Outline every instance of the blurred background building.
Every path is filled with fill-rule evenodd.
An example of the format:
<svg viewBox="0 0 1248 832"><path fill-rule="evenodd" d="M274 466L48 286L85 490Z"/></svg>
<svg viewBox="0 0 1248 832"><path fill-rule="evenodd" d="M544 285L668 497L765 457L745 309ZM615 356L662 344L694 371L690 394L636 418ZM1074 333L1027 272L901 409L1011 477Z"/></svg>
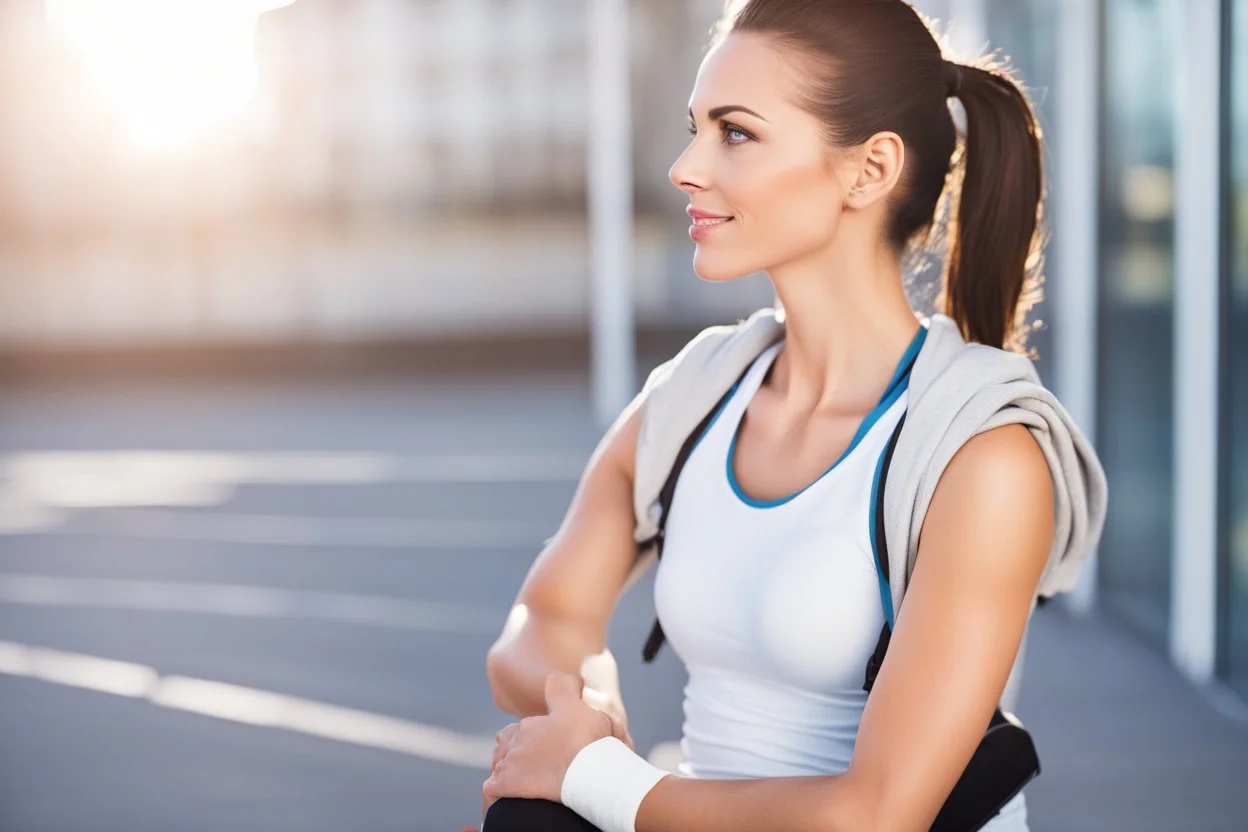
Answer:
<svg viewBox="0 0 1248 832"><path fill-rule="evenodd" d="M3 167L4 267L2 343L15 347L143 346L310 339L413 339L536 331L584 332L587 321L588 7L583 0L302 0L254 19L214 12L205 36L203 24L157 26L188 4L124 1L109 6L107 27L76 10L101 5L61 0L63 24L48 28L42 0L6 0L3 5L4 123L0 151ZM770 297L759 285L709 292L689 276L679 194L667 183L666 170L683 145L685 97L717 4L650 0L632 4L636 167L636 299L639 318L649 324L712 321ZM177 117L200 97L244 95L247 89L207 88L199 74L228 72L229 46L249 61L253 23L259 77L253 98L214 122L187 125ZM199 60L170 65L169 51L200 48ZM204 4L224 10L248 3ZM127 55L108 51L119 40Z"/></svg>
<svg viewBox="0 0 1248 832"><path fill-rule="evenodd" d="M1045 124L1050 157L1048 292L1040 369L1096 442L1112 485L1111 509L1096 568L1086 575L1076 605L1099 604L1133 628L1197 683L1225 684L1248 698L1248 373L1248 8L1242 0L947 0L918 5L954 19L955 45L973 51L985 42L1005 52L1029 83Z"/></svg>
<svg viewBox="0 0 1248 832"><path fill-rule="evenodd" d="M486 359L505 358L509 345L546 343L587 366L595 321L589 153L595 130L590 71L596 59L589 0L114 0L0 0L0 369L97 367L155 353L174 363L216 350L246 359L259 349L394 346L495 344ZM920 0L916 6L942 21L954 55L970 59L990 46L1008 56L1030 88L1045 127L1051 181L1046 301L1033 313L1039 370L1098 446L1112 485L1111 513L1097 560L1070 602L1074 610L1111 614L1202 688L1248 701L1248 0ZM630 287L642 371L701 326L733 320L773 301L762 276L712 287L692 275L683 196L667 182L667 170L684 145L687 96L721 0L630 0L627 49L633 217ZM930 295L917 275L916 305Z"/></svg>

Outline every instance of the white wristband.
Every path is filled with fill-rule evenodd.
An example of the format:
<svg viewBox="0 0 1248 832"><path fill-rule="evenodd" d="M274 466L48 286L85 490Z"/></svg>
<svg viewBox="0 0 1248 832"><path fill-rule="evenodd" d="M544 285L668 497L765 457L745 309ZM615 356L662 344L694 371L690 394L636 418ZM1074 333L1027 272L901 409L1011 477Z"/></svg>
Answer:
<svg viewBox="0 0 1248 832"><path fill-rule="evenodd" d="M561 785L561 802L604 832L635 832L636 815L644 798L658 782L670 772L657 768L635 753L625 743L614 737L606 737L592 743L581 750L570 764Z"/></svg>

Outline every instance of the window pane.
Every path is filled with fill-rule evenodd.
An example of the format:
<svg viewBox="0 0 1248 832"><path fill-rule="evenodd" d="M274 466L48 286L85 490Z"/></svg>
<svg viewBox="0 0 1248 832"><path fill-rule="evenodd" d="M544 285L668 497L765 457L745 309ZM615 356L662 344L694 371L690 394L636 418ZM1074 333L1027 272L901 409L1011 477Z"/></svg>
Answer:
<svg viewBox="0 0 1248 832"><path fill-rule="evenodd" d="M1101 305L1097 443L1112 486L1110 511L1100 552L1102 597L1106 603L1160 646L1166 643L1169 613L1172 512L1172 395L1173 233L1174 34L1179 20L1177 0L1109 0L1105 3L1101 221Z"/></svg>

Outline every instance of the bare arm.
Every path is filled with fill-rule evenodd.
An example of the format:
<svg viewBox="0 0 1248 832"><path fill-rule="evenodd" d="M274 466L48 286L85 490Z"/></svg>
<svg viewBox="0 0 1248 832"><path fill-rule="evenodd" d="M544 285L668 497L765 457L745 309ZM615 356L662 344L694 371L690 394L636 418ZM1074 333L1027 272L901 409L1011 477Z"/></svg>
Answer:
<svg viewBox="0 0 1248 832"><path fill-rule="evenodd" d="M640 396L629 405L596 448L558 532L536 559L521 587L504 630L487 655L487 671L497 707L521 717L545 714L544 686L548 673L559 671L580 674L585 681L587 701L610 713L623 715L615 659L605 647L607 625L636 558L632 489L635 451L642 413ZM605 701L594 702L595 694Z"/></svg>
<svg viewBox="0 0 1248 832"><path fill-rule="evenodd" d="M1054 518L1051 477L1043 454L1024 427L1012 424L974 437L956 455L940 480L923 527L918 560L888 653L864 713L851 766L842 776L716 781L667 776L652 789L640 806L636 821L637 832L753 832L761 828L807 832L927 830L972 755L1004 689L1052 543Z"/></svg>

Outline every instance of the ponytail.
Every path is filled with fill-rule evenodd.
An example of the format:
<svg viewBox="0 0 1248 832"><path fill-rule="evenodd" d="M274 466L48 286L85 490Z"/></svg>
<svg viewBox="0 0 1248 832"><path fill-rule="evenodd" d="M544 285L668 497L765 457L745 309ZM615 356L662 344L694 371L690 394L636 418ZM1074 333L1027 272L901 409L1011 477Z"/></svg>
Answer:
<svg viewBox="0 0 1248 832"><path fill-rule="evenodd" d="M1025 315L1039 298L1040 239L1037 233L1042 192L1041 132L1026 96L1002 67L957 65L946 60L928 25L911 3L900 0L733 0L717 31L720 38L737 31L764 35L806 57L811 78L801 98L802 105L822 122L832 146L857 147L881 131L896 131L907 148L905 167L885 228L886 241L899 253L931 238L928 232L939 229L938 208L947 207L948 254L937 307L956 322L966 340L1005 349L1025 350ZM966 138L959 142L948 99L959 98L966 112Z"/></svg>
<svg viewBox="0 0 1248 832"><path fill-rule="evenodd" d="M1042 177L1041 132L1030 103L1018 85L1003 70L945 63L945 81L950 96L959 98L966 115L966 136L950 177L951 194L958 193L948 224L948 248L941 294L944 312L955 321L967 341L1023 351L1026 337L1025 314L1039 298L1041 243Z"/></svg>

